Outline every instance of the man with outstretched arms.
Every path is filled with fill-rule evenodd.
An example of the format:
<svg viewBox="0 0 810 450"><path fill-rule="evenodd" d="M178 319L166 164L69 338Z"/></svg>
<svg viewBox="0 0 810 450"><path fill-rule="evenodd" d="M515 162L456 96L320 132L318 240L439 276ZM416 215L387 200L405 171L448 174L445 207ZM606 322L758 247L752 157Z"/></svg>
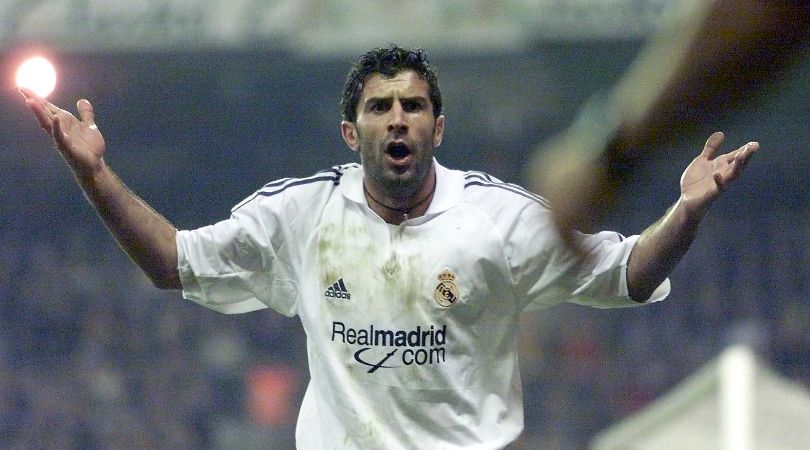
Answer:
<svg viewBox="0 0 810 450"><path fill-rule="evenodd" d="M615 232L579 235L581 254L574 254L560 240L552 224L549 207L541 197L480 172L463 172L442 167L433 156L443 137L445 124L437 80L423 53L392 46L365 53L349 73L343 96L342 137L362 162L340 165L301 179L289 178L269 183L235 206L227 220L195 230L179 231L128 190L104 162L104 141L94 122L92 106L84 99L78 103L79 119L25 90L30 107L72 168L79 183L119 243L159 288L182 289L186 298L227 314L270 308L282 314L299 316L305 329L311 379L301 407L297 431L297 448L398 449L501 449L517 438L523 427L522 400L516 350L517 321L521 312L567 302L603 307L631 306L660 300L669 292L668 274L687 249L708 206L726 184L737 176L758 144L752 143L716 157L724 135L715 132L681 177L681 197L660 220L639 235L626 238Z"/></svg>

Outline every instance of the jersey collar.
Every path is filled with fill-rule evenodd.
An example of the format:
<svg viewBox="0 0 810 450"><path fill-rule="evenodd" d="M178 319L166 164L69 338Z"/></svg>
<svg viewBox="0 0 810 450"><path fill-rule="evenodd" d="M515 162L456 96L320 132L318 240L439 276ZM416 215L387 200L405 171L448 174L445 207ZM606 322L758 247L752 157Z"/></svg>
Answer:
<svg viewBox="0 0 810 450"><path fill-rule="evenodd" d="M437 178L436 190L427 211L424 216L411 220L422 222L449 209L461 202L464 184L464 178L461 172L448 169L443 166L434 158L433 163ZM363 190L363 172L361 168L347 173L341 179L341 188L344 196L350 201L368 206Z"/></svg>

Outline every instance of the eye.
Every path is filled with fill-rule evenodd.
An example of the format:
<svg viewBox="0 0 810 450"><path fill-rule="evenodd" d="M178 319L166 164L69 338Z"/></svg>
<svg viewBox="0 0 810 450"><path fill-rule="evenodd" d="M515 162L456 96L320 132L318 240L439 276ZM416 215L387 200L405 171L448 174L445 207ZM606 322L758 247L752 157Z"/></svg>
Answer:
<svg viewBox="0 0 810 450"><path fill-rule="evenodd" d="M368 110L371 112L383 112L387 111L390 107L390 102L383 100L378 100L374 101L371 101L368 106Z"/></svg>
<svg viewBox="0 0 810 450"><path fill-rule="evenodd" d="M420 101L416 100L407 100L403 102L403 109L407 112L415 112L419 111L423 109L423 105Z"/></svg>

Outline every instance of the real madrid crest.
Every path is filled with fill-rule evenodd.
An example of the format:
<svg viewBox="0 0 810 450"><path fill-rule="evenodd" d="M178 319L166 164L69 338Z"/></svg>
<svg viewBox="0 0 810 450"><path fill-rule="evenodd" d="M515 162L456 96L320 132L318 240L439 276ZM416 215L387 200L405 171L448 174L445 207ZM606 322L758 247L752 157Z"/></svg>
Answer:
<svg viewBox="0 0 810 450"><path fill-rule="evenodd" d="M448 269L446 269L438 275L439 282L434 291L434 300L440 305L444 307L450 307L460 299L460 292L458 287L455 282L456 276Z"/></svg>

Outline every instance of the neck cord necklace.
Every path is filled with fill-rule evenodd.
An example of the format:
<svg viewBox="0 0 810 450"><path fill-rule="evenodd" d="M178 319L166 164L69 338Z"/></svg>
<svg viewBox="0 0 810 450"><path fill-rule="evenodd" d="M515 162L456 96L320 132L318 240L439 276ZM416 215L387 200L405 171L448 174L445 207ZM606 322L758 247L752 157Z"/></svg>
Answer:
<svg viewBox="0 0 810 450"><path fill-rule="evenodd" d="M433 186L429 194L414 204L405 208L397 208L389 206L383 203L372 196L366 187L365 182L363 182L363 188L364 192L368 197L370 199L379 205L389 210L397 212L406 216L408 216L411 211L417 208L423 204L432 197L435 192L436 188L436 176L434 173L434 181Z"/></svg>

